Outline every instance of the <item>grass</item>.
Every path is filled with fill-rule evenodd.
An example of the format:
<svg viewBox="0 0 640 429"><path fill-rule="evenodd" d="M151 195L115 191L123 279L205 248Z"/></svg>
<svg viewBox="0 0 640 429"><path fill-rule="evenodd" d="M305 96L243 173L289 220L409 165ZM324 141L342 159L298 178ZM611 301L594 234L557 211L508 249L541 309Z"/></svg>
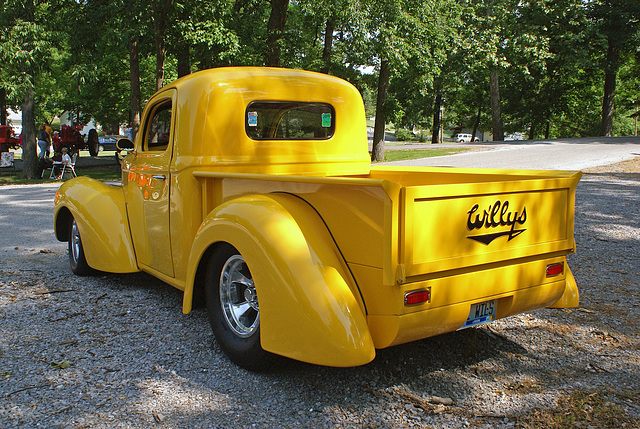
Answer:
<svg viewBox="0 0 640 429"><path fill-rule="evenodd" d="M120 180L121 177L119 168L113 164L113 166L76 168L76 173L80 176L86 176L103 181L109 181ZM56 182L62 183L62 180L57 180L49 179L48 174L49 170L43 179L22 179L20 171L16 174L6 174L7 170L0 171L0 185L11 185L36 184ZM99 157L114 157L114 151L103 151L98 154ZM14 151L15 160L22 159L22 149ZM88 150L83 150L79 152L79 157L90 157ZM65 177L68 177L65 173Z"/></svg>
<svg viewBox="0 0 640 429"><path fill-rule="evenodd" d="M120 171L117 166L110 166L108 167L103 167L80 169L76 169L77 176L85 176L102 181L115 181L121 179ZM32 184L53 183L55 182L62 183L62 180L49 179L48 175L41 179L22 179L20 171L16 174L9 174L11 175L0 174L0 185L21 185ZM65 177L68 177L65 173Z"/></svg>
<svg viewBox="0 0 640 429"><path fill-rule="evenodd" d="M385 162L408 160L425 158L449 155L455 154L467 151L470 149L460 148L434 148L432 149L423 149L401 150L389 150L385 152Z"/></svg>
<svg viewBox="0 0 640 429"><path fill-rule="evenodd" d="M97 180L106 181L117 181L121 179L121 174L120 169L116 166L112 166L110 167L104 167L88 169L77 172L80 176L87 176Z"/></svg>

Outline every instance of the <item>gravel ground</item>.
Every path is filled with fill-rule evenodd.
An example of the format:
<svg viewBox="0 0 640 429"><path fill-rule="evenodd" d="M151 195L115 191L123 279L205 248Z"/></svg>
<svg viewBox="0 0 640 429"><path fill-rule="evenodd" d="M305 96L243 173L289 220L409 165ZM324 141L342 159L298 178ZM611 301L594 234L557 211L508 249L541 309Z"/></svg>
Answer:
<svg viewBox="0 0 640 429"><path fill-rule="evenodd" d="M582 294L580 309L535 311L474 328L379 351L374 362L358 368L336 369L291 362L272 372L261 374L247 372L231 364L217 347L203 309L182 315L180 292L144 274L122 275L104 274L86 278L74 277L69 270L65 243L58 243L52 235L51 210L56 185L10 186L0 187L0 394L0 427L39 428L221 428L225 427L386 428L404 427L453 428L532 428L536 427L640 428L640 301L639 297L640 251L640 160L589 170L577 190L576 227L578 252L569 260Z"/></svg>

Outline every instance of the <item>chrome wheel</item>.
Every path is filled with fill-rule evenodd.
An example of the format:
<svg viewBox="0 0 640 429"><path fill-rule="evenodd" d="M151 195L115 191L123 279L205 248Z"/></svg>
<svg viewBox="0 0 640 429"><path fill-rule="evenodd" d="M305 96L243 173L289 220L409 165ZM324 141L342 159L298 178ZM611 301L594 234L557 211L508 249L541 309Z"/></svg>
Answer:
<svg viewBox="0 0 640 429"><path fill-rule="evenodd" d="M76 222L74 218L71 225L70 244L69 248L71 257L73 263L77 264L81 255L82 247L79 231Z"/></svg>
<svg viewBox="0 0 640 429"><path fill-rule="evenodd" d="M220 298L220 303L225 321L231 330L238 336L242 338L247 338L251 336L258 330L259 324L259 308L257 295L253 280L244 260L241 255L237 254L230 257L225 263L222 269L219 286Z"/></svg>
<svg viewBox="0 0 640 429"><path fill-rule="evenodd" d="M249 267L238 250L228 243L221 243L211 252L206 275L205 292L210 323L218 343L227 356L235 363L249 370L259 371L269 369L279 361L279 357L264 350L261 345L261 335L260 316L257 293Z"/></svg>
<svg viewBox="0 0 640 429"><path fill-rule="evenodd" d="M69 231L68 250L70 266L72 270L76 275L80 275L82 276L91 274L93 271L88 265L85 257L83 245L79 230L75 219L71 219L69 223Z"/></svg>

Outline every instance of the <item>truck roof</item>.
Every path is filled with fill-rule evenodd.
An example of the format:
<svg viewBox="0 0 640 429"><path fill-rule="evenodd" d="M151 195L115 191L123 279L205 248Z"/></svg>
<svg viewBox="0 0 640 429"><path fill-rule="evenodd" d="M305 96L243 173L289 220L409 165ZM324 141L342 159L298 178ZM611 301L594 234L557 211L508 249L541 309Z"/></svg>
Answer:
<svg viewBox="0 0 640 429"><path fill-rule="evenodd" d="M156 93L147 105L148 109L169 98L174 102L173 162L176 168L214 166L218 170L273 174L344 175L368 174L370 167L364 108L361 95L353 85L339 78L314 72L277 68L249 67L231 67L205 70L188 75L169 84ZM332 128L331 133L319 137L287 138L251 135L253 122L251 115L257 115L258 109L248 107L267 102L321 105L330 105L330 109L322 117Z"/></svg>

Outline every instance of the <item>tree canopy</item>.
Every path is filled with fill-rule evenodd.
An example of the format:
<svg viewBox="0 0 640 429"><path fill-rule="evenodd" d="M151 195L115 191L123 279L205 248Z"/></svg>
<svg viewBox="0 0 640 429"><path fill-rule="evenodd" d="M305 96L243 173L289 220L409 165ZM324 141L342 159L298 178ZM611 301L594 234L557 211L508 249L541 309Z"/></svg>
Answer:
<svg viewBox="0 0 640 429"><path fill-rule="evenodd" d="M633 134L633 116L640 97L640 3L636 0L312 0L20 0L0 0L0 110L12 107L23 111L24 135L33 141L36 125L68 111L77 122L85 123L91 118L111 131L126 123L136 127L142 105L161 85L195 71L212 67L248 65L290 67L332 74L351 81L362 92L369 117L376 117L373 157L380 159L385 127L391 125L405 137L432 136L432 142L439 142L438 129L492 132L494 140L519 131L530 138Z"/></svg>

